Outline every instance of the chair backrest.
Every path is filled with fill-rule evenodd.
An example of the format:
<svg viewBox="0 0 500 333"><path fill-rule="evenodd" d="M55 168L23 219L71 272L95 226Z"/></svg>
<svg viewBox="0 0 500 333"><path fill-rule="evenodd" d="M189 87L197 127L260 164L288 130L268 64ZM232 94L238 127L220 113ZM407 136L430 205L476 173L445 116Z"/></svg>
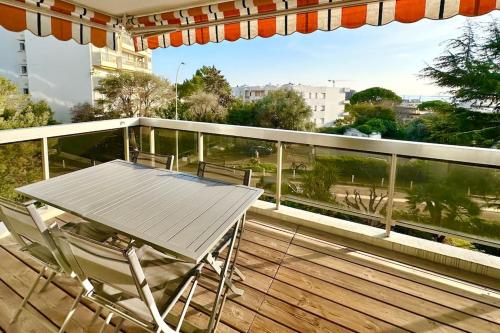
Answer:
<svg viewBox="0 0 500 333"><path fill-rule="evenodd" d="M0 197L0 216L9 231L18 242L23 247L33 243L37 243L47 248L52 254L58 265L68 273L71 273L71 268L57 246L51 234L51 231L37 211L33 201L22 204Z"/></svg>
<svg viewBox="0 0 500 333"><path fill-rule="evenodd" d="M148 166L155 167L163 167L168 170L172 171L173 169L174 155L151 154L151 153L142 152L135 150L130 153L130 158L132 162Z"/></svg>
<svg viewBox="0 0 500 333"><path fill-rule="evenodd" d="M252 170L250 169L243 169L204 162L200 161L198 165L198 169L197 174L198 177L220 180L231 183L240 184L250 186L251 182Z"/></svg>
<svg viewBox="0 0 500 333"><path fill-rule="evenodd" d="M88 279L97 281L106 284L135 297L140 297L135 280L128 259L127 251L134 249L132 248L122 249L111 245L98 242L80 235L69 232L62 229L57 229L52 233L58 246L74 272L77 274L82 281Z"/></svg>
<svg viewBox="0 0 500 333"><path fill-rule="evenodd" d="M43 244L44 240L40 231L28 210L27 205L19 203L0 197L0 217L13 237L23 246L25 246L30 243L35 242Z"/></svg>

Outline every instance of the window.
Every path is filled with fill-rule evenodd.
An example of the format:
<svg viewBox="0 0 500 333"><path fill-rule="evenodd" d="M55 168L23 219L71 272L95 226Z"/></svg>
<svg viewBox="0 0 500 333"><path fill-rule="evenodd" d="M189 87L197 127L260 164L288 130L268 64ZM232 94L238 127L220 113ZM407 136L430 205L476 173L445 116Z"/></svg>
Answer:
<svg viewBox="0 0 500 333"><path fill-rule="evenodd" d="M313 98L312 97L312 93L310 91L309 93L309 99Z"/></svg>
<svg viewBox="0 0 500 333"><path fill-rule="evenodd" d="M27 74L27 66L25 65L21 65L21 74Z"/></svg>
<svg viewBox="0 0 500 333"><path fill-rule="evenodd" d="M322 98L325 99L326 99L326 93L322 93Z"/></svg>
<svg viewBox="0 0 500 333"><path fill-rule="evenodd" d="M23 88L23 93L27 95L29 94L29 89L27 88Z"/></svg>
<svg viewBox="0 0 500 333"><path fill-rule="evenodd" d="M315 93L315 98L318 99L318 93Z"/></svg>
<svg viewBox="0 0 500 333"><path fill-rule="evenodd" d="M321 111L325 111L325 107L323 104L321 107Z"/></svg>
<svg viewBox="0 0 500 333"><path fill-rule="evenodd" d="M320 118L321 124L322 125L324 125L324 118Z"/></svg>
<svg viewBox="0 0 500 333"><path fill-rule="evenodd" d="M24 42L20 42L19 47L19 51L25 51L25 44Z"/></svg>
<svg viewBox="0 0 500 333"><path fill-rule="evenodd" d="M314 106L314 111L317 111L317 105Z"/></svg>

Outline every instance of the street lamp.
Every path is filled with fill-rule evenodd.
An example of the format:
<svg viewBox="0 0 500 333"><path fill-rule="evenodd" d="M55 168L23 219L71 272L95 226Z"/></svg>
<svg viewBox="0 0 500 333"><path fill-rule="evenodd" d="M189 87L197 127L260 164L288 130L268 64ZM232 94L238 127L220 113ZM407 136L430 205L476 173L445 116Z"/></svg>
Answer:
<svg viewBox="0 0 500 333"><path fill-rule="evenodd" d="M181 66L186 64L183 62L181 62L178 66L176 74L175 83L175 120L178 120L178 91L177 87L178 83L178 76Z"/></svg>
<svg viewBox="0 0 500 333"><path fill-rule="evenodd" d="M335 80L329 80L327 81L332 83L332 87L336 86L335 85Z"/></svg>

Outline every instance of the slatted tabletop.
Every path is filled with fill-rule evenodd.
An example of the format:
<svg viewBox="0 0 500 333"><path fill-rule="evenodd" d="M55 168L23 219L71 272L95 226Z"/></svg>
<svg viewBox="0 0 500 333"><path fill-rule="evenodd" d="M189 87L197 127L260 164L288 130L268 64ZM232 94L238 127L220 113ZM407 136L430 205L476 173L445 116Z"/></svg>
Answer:
<svg viewBox="0 0 500 333"><path fill-rule="evenodd" d="M20 193L65 211L70 212L88 220L113 228L134 238L171 252L189 261L200 262L213 247L259 197L264 192L260 189L205 179L191 175L152 168L120 160L116 160L15 189Z"/></svg>

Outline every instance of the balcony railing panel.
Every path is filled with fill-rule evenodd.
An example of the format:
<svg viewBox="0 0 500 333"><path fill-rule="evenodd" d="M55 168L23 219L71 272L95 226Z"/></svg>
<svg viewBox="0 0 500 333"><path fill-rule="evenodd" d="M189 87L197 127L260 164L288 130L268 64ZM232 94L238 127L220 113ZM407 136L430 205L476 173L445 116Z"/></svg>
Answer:
<svg viewBox="0 0 500 333"><path fill-rule="evenodd" d="M277 208L281 200L315 211L334 211L340 217L381 226L385 222L388 231L394 225L441 235L451 235L494 246L500 245L498 228L500 224L498 183L500 164L500 150L389 140L382 140L303 132L148 118L129 118L115 120L0 131L0 147L8 155L10 144L35 140L38 151L18 158L28 160L35 156L37 176L26 175L25 182L32 182L49 176L45 169L50 169L50 176L76 169L115 158L125 158L129 143L145 151L176 155L178 170L195 173L198 160L254 169L254 185L262 187L275 198ZM104 134L89 134L103 131L114 133L116 143L90 145L90 150L69 153L80 144L69 143L77 137L98 138ZM7 172L3 178L4 185L12 189L21 184ZM62 157L72 154L79 158L62 167ZM335 179L328 191L323 188L331 170ZM327 198L320 197L313 185L322 186ZM105 156L91 149L107 149L112 152ZM441 218L435 217L434 205L441 213ZM425 197L424 193L430 193L441 198ZM438 186L439 190L432 190L431 186Z"/></svg>

